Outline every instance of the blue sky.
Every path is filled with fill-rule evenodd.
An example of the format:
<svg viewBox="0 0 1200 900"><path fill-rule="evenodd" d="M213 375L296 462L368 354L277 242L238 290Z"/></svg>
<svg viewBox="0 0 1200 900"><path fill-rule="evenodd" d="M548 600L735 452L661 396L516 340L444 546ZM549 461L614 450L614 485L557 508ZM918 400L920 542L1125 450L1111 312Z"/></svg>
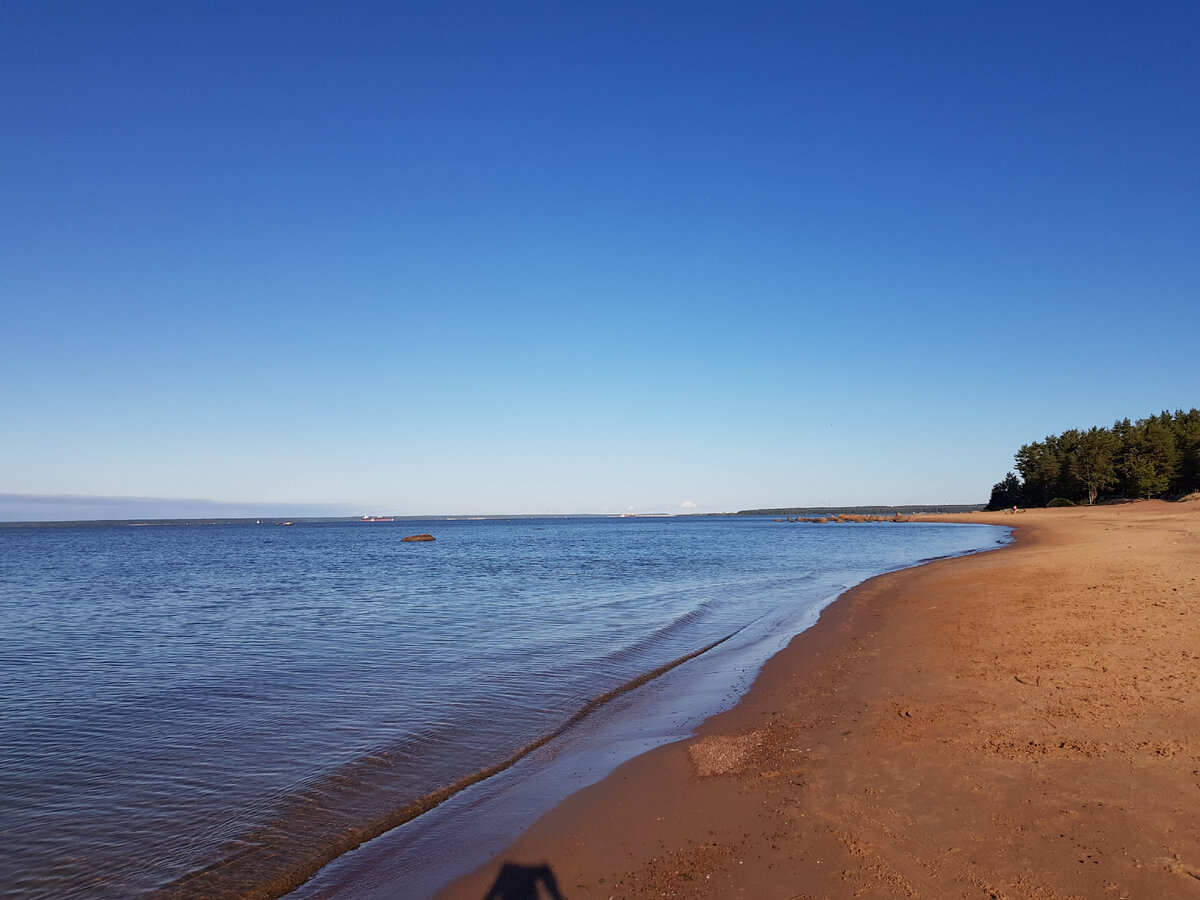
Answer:
<svg viewBox="0 0 1200 900"><path fill-rule="evenodd" d="M1200 7L1193 3L558 3L0 2L0 519L57 518L73 502L90 517L295 512L427 514L719 510L786 505L984 501L1021 444L1053 433L1200 404Z"/></svg>

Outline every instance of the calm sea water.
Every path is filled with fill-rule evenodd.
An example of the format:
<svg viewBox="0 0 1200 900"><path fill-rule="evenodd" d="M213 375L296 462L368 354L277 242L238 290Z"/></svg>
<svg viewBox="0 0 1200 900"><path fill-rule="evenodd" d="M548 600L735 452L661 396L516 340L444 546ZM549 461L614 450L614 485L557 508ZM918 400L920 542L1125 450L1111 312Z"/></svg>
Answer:
<svg viewBox="0 0 1200 900"><path fill-rule="evenodd" d="M663 664L734 634L706 657L800 627L847 584L922 560L995 547L1005 529L924 524L812 526L732 518L441 521L267 526L95 526L0 529L0 879L6 895L17 897L229 896L283 888L295 872L413 814L436 791L507 759L558 728L593 699ZM436 534L435 543L400 543L400 537L420 530Z"/></svg>

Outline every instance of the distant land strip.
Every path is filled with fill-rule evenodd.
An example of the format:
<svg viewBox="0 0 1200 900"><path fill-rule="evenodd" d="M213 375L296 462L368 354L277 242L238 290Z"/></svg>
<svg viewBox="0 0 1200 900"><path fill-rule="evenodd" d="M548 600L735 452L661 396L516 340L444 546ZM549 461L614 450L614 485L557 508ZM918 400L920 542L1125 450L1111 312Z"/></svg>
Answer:
<svg viewBox="0 0 1200 900"><path fill-rule="evenodd" d="M622 518L616 514L582 514L445 515L399 515L383 517L376 520L356 516L326 517L296 516L152 518L33 521L0 521L0 529L8 527L32 528L39 527L116 526L266 525L344 523L359 523L377 525L406 522L508 520L564 520ZM734 515L741 516L806 516L847 514L870 515L903 515L917 513L966 513L983 510L985 504L934 504L927 505L776 508L714 513L651 513L639 514L630 518L691 518Z"/></svg>
<svg viewBox="0 0 1200 900"><path fill-rule="evenodd" d="M744 516L804 516L850 514L865 515L902 515L918 513L968 513L984 510L984 504L934 504L932 505L874 506L778 508L747 510L738 511L735 515Z"/></svg>

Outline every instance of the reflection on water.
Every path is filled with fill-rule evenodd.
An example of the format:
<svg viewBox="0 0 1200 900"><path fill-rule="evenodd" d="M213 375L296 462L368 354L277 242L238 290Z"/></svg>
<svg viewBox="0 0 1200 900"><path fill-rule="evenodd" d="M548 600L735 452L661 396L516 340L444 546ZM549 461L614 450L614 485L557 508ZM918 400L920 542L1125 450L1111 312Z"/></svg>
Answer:
<svg viewBox="0 0 1200 900"><path fill-rule="evenodd" d="M326 858L362 840L374 824L430 803L436 791L508 759L606 691L783 609L819 603L847 582L924 558L993 544L993 530L918 525L829 527L781 526L767 520L700 518L667 520L548 520L300 525L285 529L252 526L0 528L0 866L12 897L127 897L151 893L235 893L241 889L220 878L236 859L253 860L237 877L283 885L296 879L296 858ZM436 534L437 543L399 543L415 529Z"/></svg>

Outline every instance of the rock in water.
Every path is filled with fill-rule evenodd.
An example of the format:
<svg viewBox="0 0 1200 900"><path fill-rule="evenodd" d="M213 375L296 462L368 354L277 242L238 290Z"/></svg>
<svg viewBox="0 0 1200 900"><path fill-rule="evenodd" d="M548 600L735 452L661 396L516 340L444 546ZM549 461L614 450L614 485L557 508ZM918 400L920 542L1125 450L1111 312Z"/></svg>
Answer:
<svg viewBox="0 0 1200 900"><path fill-rule="evenodd" d="M432 541L436 540L432 535L426 534L415 534L417 535L412 535L401 538L402 542L415 542Z"/></svg>

